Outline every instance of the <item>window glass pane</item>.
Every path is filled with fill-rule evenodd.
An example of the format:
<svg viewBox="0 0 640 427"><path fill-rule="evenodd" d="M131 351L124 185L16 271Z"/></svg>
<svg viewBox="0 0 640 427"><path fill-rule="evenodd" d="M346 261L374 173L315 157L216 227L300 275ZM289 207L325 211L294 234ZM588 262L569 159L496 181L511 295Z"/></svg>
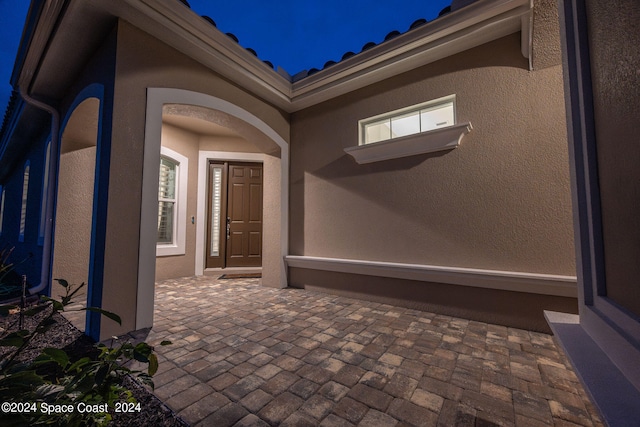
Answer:
<svg viewBox="0 0 640 427"><path fill-rule="evenodd" d="M220 238L221 204L222 182L222 167L213 167L212 188L212 202L211 210L212 214L211 221L211 241L210 256L219 256Z"/></svg>
<svg viewBox="0 0 640 427"><path fill-rule="evenodd" d="M396 117L391 119L392 138L415 134L420 132L420 113L417 111L411 113Z"/></svg>
<svg viewBox="0 0 640 427"><path fill-rule="evenodd" d="M159 199L175 199L176 178L176 174L177 164L174 162L166 158L161 158L160 172L159 181Z"/></svg>
<svg viewBox="0 0 640 427"><path fill-rule="evenodd" d="M173 227L174 209L175 205L174 202L159 201L158 220L158 243L166 243L168 244L173 243Z"/></svg>
<svg viewBox="0 0 640 427"><path fill-rule="evenodd" d="M454 111L453 102L449 102L449 103L431 108L421 110L421 132L424 132L443 127L455 125L454 118Z"/></svg>
<svg viewBox="0 0 640 427"><path fill-rule="evenodd" d="M158 199L159 206L158 211L158 234L157 243L169 244L173 243L174 235L174 225L176 198L176 185L177 163L167 158L162 157L160 165Z"/></svg>
<svg viewBox="0 0 640 427"><path fill-rule="evenodd" d="M27 165L24 170L23 183L23 189L21 211L20 223L19 236L20 238L24 238L25 229L26 225L26 219L27 201L28 195L29 175L30 167L31 166Z"/></svg>
<svg viewBox="0 0 640 427"><path fill-rule="evenodd" d="M390 119L386 119L384 120L368 124L365 125L365 144L370 143L386 140L391 138L391 134Z"/></svg>

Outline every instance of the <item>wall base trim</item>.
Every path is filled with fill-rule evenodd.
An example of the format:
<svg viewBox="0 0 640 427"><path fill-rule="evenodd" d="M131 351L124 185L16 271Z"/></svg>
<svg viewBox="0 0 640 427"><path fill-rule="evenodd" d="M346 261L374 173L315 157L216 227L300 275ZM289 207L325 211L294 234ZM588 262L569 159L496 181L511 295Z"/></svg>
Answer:
<svg viewBox="0 0 640 427"><path fill-rule="evenodd" d="M568 276L479 269L412 264L346 259L288 255L283 258L288 267L367 275L465 286L566 297L577 297L576 276Z"/></svg>

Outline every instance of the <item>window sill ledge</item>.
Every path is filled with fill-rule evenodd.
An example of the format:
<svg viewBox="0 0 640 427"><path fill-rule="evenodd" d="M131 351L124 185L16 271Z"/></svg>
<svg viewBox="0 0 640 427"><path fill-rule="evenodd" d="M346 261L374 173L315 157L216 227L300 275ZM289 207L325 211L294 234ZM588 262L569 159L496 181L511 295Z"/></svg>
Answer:
<svg viewBox="0 0 640 427"><path fill-rule="evenodd" d="M156 257L173 256L185 255L185 251L183 246L177 245L156 245Z"/></svg>
<svg viewBox="0 0 640 427"><path fill-rule="evenodd" d="M471 122L468 122L448 127L395 139L353 147L349 147L344 149L346 153L353 157L358 164L364 164L393 159L458 148L464 136L472 130Z"/></svg>

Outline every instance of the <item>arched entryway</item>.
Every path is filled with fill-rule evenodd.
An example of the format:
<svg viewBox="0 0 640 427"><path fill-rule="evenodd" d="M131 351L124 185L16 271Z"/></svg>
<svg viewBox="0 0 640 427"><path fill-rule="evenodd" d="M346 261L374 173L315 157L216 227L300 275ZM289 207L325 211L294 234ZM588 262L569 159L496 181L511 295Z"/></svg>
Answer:
<svg viewBox="0 0 640 427"><path fill-rule="evenodd" d="M264 223L262 272L264 286L286 287L286 271L283 259L288 249L288 170L289 148L287 142L268 125L255 115L225 100L201 93L178 89L150 88L147 92L147 110L146 119L140 243L139 255L136 330L153 325L154 291L159 212L158 203L159 174L160 170L163 108L168 105L188 106L191 111L204 108L208 113L208 120L231 130L254 144L267 167L276 172L270 174L264 195ZM199 172L198 185L198 208L196 214L188 213L198 230L197 235L204 236L204 223L201 192L205 185ZM194 272L201 274L204 267L203 238L197 242ZM208 158L219 156L215 153L201 154L196 165L189 165L200 170ZM222 156L235 156L226 152Z"/></svg>
<svg viewBox="0 0 640 427"><path fill-rule="evenodd" d="M73 299L80 306L87 306L87 295L92 292L90 276L93 230L94 194L100 108L100 99L96 97L81 98L68 116L62 132L58 172L52 272L52 279L65 279L72 284L87 284ZM85 312L73 312L70 319L78 329L85 331L86 324ZM53 280L51 294L55 297L65 294L65 289Z"/></svg>

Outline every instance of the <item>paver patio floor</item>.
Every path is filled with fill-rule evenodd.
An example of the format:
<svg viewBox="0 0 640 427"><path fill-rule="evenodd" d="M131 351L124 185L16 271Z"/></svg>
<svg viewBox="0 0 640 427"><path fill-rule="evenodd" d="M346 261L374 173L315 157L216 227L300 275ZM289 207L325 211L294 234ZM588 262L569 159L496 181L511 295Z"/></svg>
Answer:
<svg viewBox="0 0 640 427"><path fill-rule="evenodd" d="M156 347L161 368L154 378L156 395L190 424L215 427L234 426L481 426L501 425L532 426L602 426L600 419L567 361L549 335L387 305L296 289L270 289L259 285L260 279L217 280L210 277L191 277L157 282L154 325L146 340L154 345L163 340L172 340L172 346Z"/></svg>

